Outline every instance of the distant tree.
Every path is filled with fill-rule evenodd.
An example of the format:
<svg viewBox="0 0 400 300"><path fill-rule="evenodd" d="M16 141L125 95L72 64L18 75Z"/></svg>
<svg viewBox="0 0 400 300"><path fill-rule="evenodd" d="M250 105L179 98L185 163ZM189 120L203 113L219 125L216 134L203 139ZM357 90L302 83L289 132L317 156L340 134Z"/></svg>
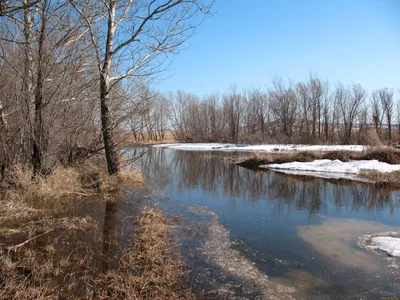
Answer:
<svg viewBox="0 0 400 300"><path fill-rule="evenodd" d="M335 96L337 101L342 115L342 119L344 124L344 130L343 143L350 143L351 141L352 131L354 123L360 111L360 107L364 102L366 98L366 93L364 89L358 84L354 84L346 89L343 85L339 85L336 89Z"/></svg>
<svg viewBox="0 0 400 300"><path fill-rule="evenodd" d="M385 115L388 128L388 134L389 142L393 141L392 140L392 134L391 129L393 114L393 108L394 104L393 97L393 90L387 89L389 88L384 88L377 91L381 103L384 115Z"/></svg>

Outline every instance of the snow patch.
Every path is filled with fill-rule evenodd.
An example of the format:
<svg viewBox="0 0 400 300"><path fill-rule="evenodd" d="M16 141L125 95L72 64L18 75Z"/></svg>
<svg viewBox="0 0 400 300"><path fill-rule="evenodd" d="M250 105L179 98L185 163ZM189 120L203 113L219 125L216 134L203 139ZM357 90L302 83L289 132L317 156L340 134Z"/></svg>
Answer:
<svg viewBox="0 0 400 300"><path fill-rule="evenodd" d="M391 231L389 232L378 233L373 235L364 235L359 238L359 246L366 249L373 250L379 250L384 252L388 255L392 257L400 257L400 233Z"/></svg>
<svg viewBox="0 0 400 300"><path fill-rule="evenodd" d="M400 238L390 237L373 237L371 240L371 245L385 252L389 255L395 257L400 257Z"/></svg>
<svg viewBox="0 0 400 300"><path fill-rule="evenodd" d="M349 180L361 182L366 183L374 183L374 181L364 178L355 174L336 173L318 172L307 171L291 170L282 170L274 169L274 171L285 174L289 175L302 176L308 176L325 179L342 180Z"/></svg>
<svg viewBox="0 0 400 300"><path fill-rule="evenodd" d="M397 269L399 268L400 260L400 232L389 231L389 232L378 233L371 235L364 235L359 238L358 245L362 248L373 251L378 254L384 252L388 257L386 258L389 263L390 261L389 267Z"/></svg>
<svg viewBox="0 0 400 300"><path fill-rule="evenodd" d="M367 149L367 146L357 145L312 145L290 144L264 144L256 145L240 144L218 143L178 143L176 144L165 144L155 145L152 147L157 147L173 149L179 150L194 151L235 151L250 152L254 151L271 152L280 152L303 151L318 151L322 152L333 151L363 151Z"/></svg>
<svg viewBox="0 0 400 300"><path fill-rule="evenodd" d="M377 172L386 173L397 171L400 171L400 165L393 165L382 162L375 160L363 160L355 161L343 162L339 160L334 160L322 159L320 160L316 160L312 162L293 162L289 163L277 164L262 165L259 167L275 170L282 170L299 171L306 172L329 173L354 174L359 174L363 172L368 172L373 171Z"/></svg>

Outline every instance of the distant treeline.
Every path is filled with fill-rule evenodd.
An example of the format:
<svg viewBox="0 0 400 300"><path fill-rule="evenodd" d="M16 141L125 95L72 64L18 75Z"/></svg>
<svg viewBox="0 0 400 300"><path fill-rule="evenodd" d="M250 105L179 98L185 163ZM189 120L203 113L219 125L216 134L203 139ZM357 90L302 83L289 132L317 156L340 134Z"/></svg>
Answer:
<svg viewBox="0 0 400 300"><path fill-rule="evenodd" d="M389 143L398 143L400 127L395 128L394 124L400 124L400 99L395 97L393 89L385 88L374 91L369 95L363 87L358 84L329 86L329 83L311 75L307 82L286 82L279 78L275 79L267 90L255 89L239 92L233 87L226 93L222 95L214 94L201 98L195 95L179 91L171 97L171 123L177 140L188 142L279 142L302 143L334 143L347 144L351 143L376 144L382 140Z"/></svg>

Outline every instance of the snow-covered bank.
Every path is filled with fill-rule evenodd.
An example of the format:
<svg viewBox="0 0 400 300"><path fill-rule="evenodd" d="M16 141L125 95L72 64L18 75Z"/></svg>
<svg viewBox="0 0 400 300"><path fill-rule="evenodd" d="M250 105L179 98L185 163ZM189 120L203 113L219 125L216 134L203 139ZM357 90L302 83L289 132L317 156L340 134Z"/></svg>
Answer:
<svg viewBox="0 0 400 300"><path fill-rule="evenodd" d="M367 146L357 145L318 145L274 144L262 144L258 145L238 144L210 143L183 143L179 144L163 144L152 146L155 147L169 148L171 149L193 151L237 151L250 152L254 151L267 152L276 152L307 151L318 151L322 152L331 151L362 151L367 149Z"/></svg>
<svg viewBox="0 0 400 300"><path fill-rule="evenodd" d="M371 250L379 250L384 252L388 255L394 257L400 257L400 232L384 232L372 235L364 235L359 238L359 246L366 249Z"/></svg>
<svg viewBox="0 0 400 300"><path fill-rule="evenodd" d="M373 237L371 240L372 244L370 245L385 252L389 255L395 257L400 257L400 238L381 236L379 237Z"/></svg>
<svg viewBox="0 0 400 300"><path fill-rule="evenodd" d="M382 252L389 256L387 259L390 262L389 267L397 269L399 268L400 260L400 232L394 231L388 231L390 232L385 232L369 235L364 235L359 238L358 245L362 248L373 251L377 254L382 254Z"/></svg>
<svg viewBox="0 0 400 300"><path fill-rule="evenodd" d="M400 171L400 165L393 165L375 160L364 160L344 162L337 160L320 159L322 160L316 160L312 162L294 162L279 164L262 165L259 167L284 172L290 171L293 175L295 171L304 175L310 175L318 177L323 177L320 175L325 175L324 177L334 178L338 176L334 174L343 174L350 175L345 177L349 179L355 178L351 175L357 175L364 172L373 172L388 173L396 171ZM333 174L330 177L329 174Z"/></svg>
<svg viewBox="0 0 400 300"><path fill-rule="evenodd" d="M320 178L324 179L345 180L349 180L367 183L374 183L374 181L360 176L361 175L355 174L338 173L318 172L308 171L286 170L282 170L274 169L274 171L285 174L289 175L302 176L307 176Z"/></svg>

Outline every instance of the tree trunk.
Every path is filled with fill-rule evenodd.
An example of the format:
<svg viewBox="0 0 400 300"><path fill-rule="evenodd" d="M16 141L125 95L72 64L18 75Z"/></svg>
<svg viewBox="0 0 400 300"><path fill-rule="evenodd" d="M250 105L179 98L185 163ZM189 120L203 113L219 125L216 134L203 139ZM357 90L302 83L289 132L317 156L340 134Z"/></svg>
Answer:
<svg viewBox="0 0 400 300"><path fill-rule="evenodd" d="M31 163L33 167L34 176L40 174L42 167L42 160L43 156L42 152L43 124L42 120L43 98L44 73L43 66L43 52L47 18L46 14L47 0L43 1L41 32L40 30L38 49L38 63L36 87L34 105L33 137L32 140L32 152Z"/></svg>
<svg viewBox="0 0 400 300"><path fill-rule="evenodd" d="M0 177L1 175L0 181L3 181L5 178L6 169L8 168L9 162L9 155L7 150L9 138L7 122L6 121L2 104L0 99L0 141L2 148L2 154L3 158L0 162Z"/></svg>
<svg viewBox="0 0 400 300"><path fill-rule="evenodd" d="M119 163L117 154L115 148L113 129L113 118L109 107L110 105L110 81L112 58L112 52L115 29L115 25L114 21L115 15L115 8L116 4L113 0L110 4L108 25L107 38L104 61L103 64L100 77L100 93L101 115L102 131L105 153L107 163L108 173L111 175L119 173Z"/></svg>
<svg viewBox="0 0 400 300"><path fill-rule="evenodd" d="M23 31L24 35L24 65L23 88L22 86L23 94L23 98L25 111L24 111L27 122L28 128L24 128L21 130L23 135L27 131L29 136L32 141L33 137L33 115L32 113L33 109L33 105L31 97L33 80L33 67L32 44L32 24L31 7L27 5L28 1L26 0L21 1L25 7L24 10L24 27ZM30 145L24 145L23 141L20 148L25 161L28 160L31 153L29 155L29 150L31 150Z"/></svg>

